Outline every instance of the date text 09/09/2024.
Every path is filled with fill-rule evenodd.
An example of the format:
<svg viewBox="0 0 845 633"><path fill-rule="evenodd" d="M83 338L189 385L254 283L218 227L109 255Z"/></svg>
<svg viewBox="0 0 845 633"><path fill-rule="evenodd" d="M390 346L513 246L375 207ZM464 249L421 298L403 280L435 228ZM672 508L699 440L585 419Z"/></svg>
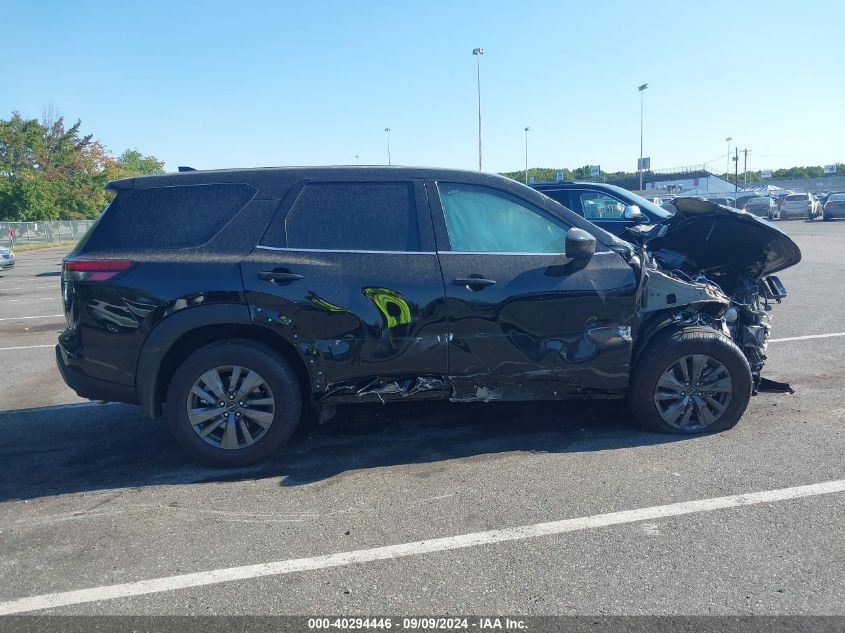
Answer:
<svg viewBox="0 0 845 633"><path fill-rule="evenodd" d="M527 626L524 620L498 617L479 617L474 619L463 617L413 617L395 618L388 616L384 617L360 617L308 618L308 630L364 630L369 629L426 630L499 630L508 631L525 630Z"/></svg>

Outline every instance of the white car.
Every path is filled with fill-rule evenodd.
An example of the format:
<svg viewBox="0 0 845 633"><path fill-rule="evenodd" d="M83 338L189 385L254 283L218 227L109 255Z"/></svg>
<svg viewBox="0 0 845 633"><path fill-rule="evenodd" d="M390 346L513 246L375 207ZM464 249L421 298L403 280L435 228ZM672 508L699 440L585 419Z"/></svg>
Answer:
<svg viewBox="0 0 845 633"><path fill-rule="evenodd" d="M16 259L14 253L9 249L5 247L0 247L0 270L5 269L9 269L14 268Z"/></svg>
<svg viewBox="0 0 845 633"><path fill-rule="evenodd" d="M795 217L802 218L806 218L811 220L822 215L822 211L820 203L814 195L810 193L796 193L785 196L780 209L779 219L789 219Z"/></svg>

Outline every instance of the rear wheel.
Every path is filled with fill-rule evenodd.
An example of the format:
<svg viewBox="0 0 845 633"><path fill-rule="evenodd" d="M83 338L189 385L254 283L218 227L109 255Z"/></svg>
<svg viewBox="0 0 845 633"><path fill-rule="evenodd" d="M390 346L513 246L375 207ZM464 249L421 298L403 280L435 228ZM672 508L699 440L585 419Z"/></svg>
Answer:
<svg viewBox="0 0 845 633"><path fill-rule="evenodd" d="M215 466L234 467L247 465L266 458L288 440L298 424L301 413L301 396L294 372L283 358L270 348L249 340L226 340L203 347L187 358L176 371L168 388L166 413L171 430L179 443L201 462Z"/></svg>
<svg viewBox="0 0 845 633"><path fill-rule="evenodd" d="M688 434L722 431L732 427L739 421L750 399L752 388L752 379L749 366L740 349L728 338L713 329L696 326L659 334L642 352L635 369L628 398L631 410L645 428L665 433Z"/></svg>

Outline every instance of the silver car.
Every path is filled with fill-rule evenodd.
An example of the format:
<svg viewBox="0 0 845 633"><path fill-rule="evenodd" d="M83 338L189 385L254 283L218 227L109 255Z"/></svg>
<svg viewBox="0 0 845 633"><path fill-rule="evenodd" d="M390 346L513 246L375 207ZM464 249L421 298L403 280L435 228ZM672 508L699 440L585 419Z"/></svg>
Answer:
<svg viewBox="0 0 845 633"><path fill-rule="evenodd" d="M780 219L801 218L806 218L811 220L821 216L821 205L812 193L794 193L786 196L782 203L779 215Z"/></svg>
<svg viewBox="0 0 845 633"><path fill-rule="evenodd" d="M4 247L0 247L0 270L5 269L9 269L14 268L16 259L15 254L8 248Z"/></svg>
<svg viewBox="0 0 845 633"><path fill-rule="evenodd" d="M823 220L830 220L836 218L845 218L845 193L835 193L829 195L827 200L823 208Z"/></svg>
<svg viewBox="0 0 845 633"><path fill-rule="evenodd" d="M777 206L775 202L772 198L765 196L757 196L748 199L745 203L744 210L759 217L770 219L774 219L777 215Z"/></svg>

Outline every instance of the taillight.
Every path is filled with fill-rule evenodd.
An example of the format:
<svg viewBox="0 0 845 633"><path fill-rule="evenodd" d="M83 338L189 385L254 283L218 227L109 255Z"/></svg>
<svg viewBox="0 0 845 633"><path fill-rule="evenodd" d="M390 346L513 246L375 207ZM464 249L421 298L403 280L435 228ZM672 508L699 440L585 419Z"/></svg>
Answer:
<svg viewBox="0 0 845 633"><path fill-rule="evenodd" d="M63 270L65 279L80 281L104 281L112 279L121 273L129 269L133 265L131 261L126 260L100 259L91 260L87 259L71 259L64 262Z"/></svg>

